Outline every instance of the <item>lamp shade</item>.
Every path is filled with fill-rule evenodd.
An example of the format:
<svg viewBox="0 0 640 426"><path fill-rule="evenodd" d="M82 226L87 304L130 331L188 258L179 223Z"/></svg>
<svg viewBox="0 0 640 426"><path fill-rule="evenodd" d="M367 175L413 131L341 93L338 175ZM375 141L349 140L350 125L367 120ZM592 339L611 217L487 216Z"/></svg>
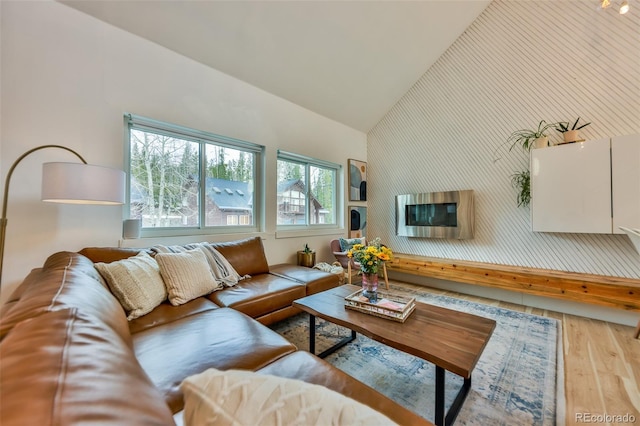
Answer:
<svg viewBox="0 0 640 426"><path fill-rule="evenodd" d="M619 11L619 14L625 14L629 11L630 7L628 1L626 0L624 0L621 4Z"/></svg>
<svg viewBox="0 0 640 426"><path fill-rule="evenodd" d="M124 203L125 181L125 172L116 169L80 163L55 162L55 163L43 163L42 184L42 201L62 203L85 204L98 204L115 205Z"/></svg>

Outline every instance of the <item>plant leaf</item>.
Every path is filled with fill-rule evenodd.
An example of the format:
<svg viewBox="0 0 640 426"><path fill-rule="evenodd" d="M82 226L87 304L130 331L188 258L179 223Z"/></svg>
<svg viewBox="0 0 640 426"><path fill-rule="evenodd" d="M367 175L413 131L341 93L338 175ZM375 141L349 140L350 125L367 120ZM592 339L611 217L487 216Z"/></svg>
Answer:
<svg viewBox="0 0 640 426"><path fill-rule="evenodd" d="M576 127L580 119L580 117L578 117L572 127L572 130L576 130Z"/></svg>

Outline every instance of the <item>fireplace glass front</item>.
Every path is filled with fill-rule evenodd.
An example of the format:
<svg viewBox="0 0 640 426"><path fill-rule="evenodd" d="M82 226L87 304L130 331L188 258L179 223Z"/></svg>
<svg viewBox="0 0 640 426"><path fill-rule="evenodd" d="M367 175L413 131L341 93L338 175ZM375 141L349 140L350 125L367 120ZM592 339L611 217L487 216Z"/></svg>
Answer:
<svg viewBox="0 0 640 426"><path fill-rule="evenodd" d="M472 190L455 191L400 195L396 196L396 234L400 236L434 238L468 239L473 238L474 230L474 199Z"/></svg>

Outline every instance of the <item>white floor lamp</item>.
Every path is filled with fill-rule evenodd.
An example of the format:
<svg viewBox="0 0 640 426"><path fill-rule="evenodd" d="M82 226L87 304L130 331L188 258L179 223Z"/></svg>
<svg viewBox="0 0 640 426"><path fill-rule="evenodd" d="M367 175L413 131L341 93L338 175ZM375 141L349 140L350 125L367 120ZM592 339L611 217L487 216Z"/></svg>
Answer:
<svg viewBox="0 0 640 426"><path fill-rule="evenodd" d="M0 224L0 287L2 282L2 270L7 222L7 210L9 187L12 174L17 165L26 157L38 150L49 148L63 149L72 153L80 159L83 163L44 163L42 175L42 201L62 203L87 204L118 205L124 204L125 173L120 170L105 167L90 165L78 153L71 149L60 145L42 145L29 150L20 156L12 165L6 177L4 191L2 210L2 216Z"/></svg>

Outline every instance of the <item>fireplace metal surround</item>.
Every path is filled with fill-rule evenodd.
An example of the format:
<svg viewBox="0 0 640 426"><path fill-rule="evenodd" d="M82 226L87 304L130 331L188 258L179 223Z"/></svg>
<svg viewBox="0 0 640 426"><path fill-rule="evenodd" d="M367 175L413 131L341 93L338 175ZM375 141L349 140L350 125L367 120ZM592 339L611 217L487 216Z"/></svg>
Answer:
<svg viewBox="0 0 640 426"><path fill-rule="evenodd" d="M396 195L396 235L400 236L430 238L469 239L474 238L475 219L473 190L454 191Z"/></svg>

